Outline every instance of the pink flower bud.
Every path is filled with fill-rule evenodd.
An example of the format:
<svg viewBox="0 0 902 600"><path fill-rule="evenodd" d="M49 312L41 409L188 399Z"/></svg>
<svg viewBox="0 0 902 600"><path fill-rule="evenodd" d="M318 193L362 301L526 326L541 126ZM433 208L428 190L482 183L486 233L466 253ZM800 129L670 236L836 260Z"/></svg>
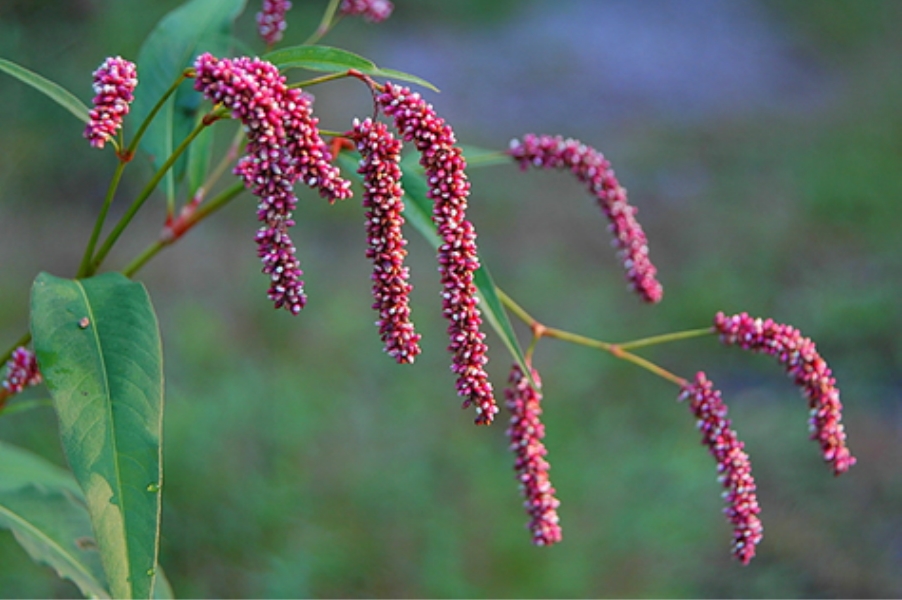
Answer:
<svg viewBox="0 0 902 600"><path fill-rule="evenodd" d="M609 220L611 231L632 288L648 303L657 303L663 298L663 288L656 278L657 271L648 256L647 238L635 217L637 209L628 203L626 191L619 183L609 163L602 154L595 149L574 139L565 139L559 136L527 134L520 140L512 140L508 153L518 162L522 170L532 167L565 169L569 168L578 180L586 184L591 194L595 196L602 210Z"/></svg>
<svg viewBox="0 0 902 600"><path fill-rule="evenodd" d="M681 390L679 401L689 400L689 407L698 420L698 427L702 434L702 440L716 460L719 479L726 490L724 496L727 506L724 511L734 528L732 550L737 559L746 565L754 557L757 545L762 539L763 529L758 515L760 511L755 492L756 485L751 473L751 467L748 456L744 451L744 445L730 427L731 423L727 416L727 408L721 398L721 394L706 377L703 372L699 372L693 382L688 382Z"/></svg>
<svg viewBox="0 0 902 600"><path fill-rule="evenodd" d="M131 103L134 99L134 91L137 85L137 74L135 64L118 56L106 59L93 74L93 88L95 95L93 102L94 108L89 111L90 120L84 132L84 137L88 139L91 145L100 149L121 129L124 116L129 113Z"/></svg>
<svg viewBox="0 0 902 600"><path fill-rule="evenodd" d="M285 15L292 5L291 1L285 0L263 0L261 12L256 15L256 19L258 27L258 33L268 45L274 44L282 39L283 33L287 26L285 19Z"/></svg>
<svg viewBox="0 0 902 600"><path fill-rule="evenodd" d="M288 230L294 223L291 216L298 202L293 190L294 183L300 179L331 201L350 196L350 182L341 179L338 169L329 162L331 157L319 133L309 98L299 90L287 88L285 79L274 65L256 58L217 59L208 53L197 58L195 88L211 100L229 108L233 116L244 124L248 138L247 153L237 164L235 171L259 200L257 214L258 220L264 224L257 233L258 255L263 263L263 272L270 276L269 297L277 308L284 307L293 314L299 313L306 303L301 271Z"/></svg>
<svg viewBox="0 0 902 600"><path fill-rule="evenodd" d="M2 386L10 395L19 393L28 387L40 384L42 381L42 376L39 371L35 356L32 352L23 347L18 347L13 352L11 357L6 365L7 371L6 376L2 382Z"/></svg>
<svg viewBox="0 0 902 600"><path fill-rule="evenodd" d="M811 437L820 443L824 460L830 463L836 476L844 472L857 462L846 446L846 436L841 420L842 406L840 394L830 368L817 351L814 343L796 328L767 319L754 318L745 313L729 316L719 311L714 320L714 326L724 344L736 344L744 349L775 356L809 401Z"/></svg>
<svg viewBox="0 0 902 600"><path fill-rule="evenodd" d="M373 306L380 314L378 323L385 351L399 363L411 363L421 351L418 342L420 338L410 319L409 296L412 286L408 283L409 269L404 264L407 243L403 236L402 227L404 223L400 166L401 142L388 131L385 124L367 119L362 122L355 120L352 134L362 158L358 172L362 174L364 187L363 204L366 209L366 227L368 242L367 257L373 260Z"/></svg>
<svg viewBox="0 0 902 600"><path fill-rule="evenodd" d="M340 14L351 16L358 15L362 16L367 20L374 23L378 23L387 19L392 13L394 6L389 0L342 0L339 10Z"/></svg>
<svg viewBox="0 0 902 600"><path fill-rule="evenodd" d="M479 267L475 228L466 218L470 184L465 174L466 163L450 126L436 114L432 106L408 88L386 83L383 92L375 98L386 114L394 118L395 125L406 141L413 142L420 153L433 206L433 219L442 243L438 251L438 260L443 290L443 314L449 323L450 351L453 355L451 368L457 375L457 393L465 399L463 406L476 405L476 424L490 424L498 410L485 368L487 361L485 335L480 329L482 322L473 276Z"/></svg>
<svg viewBox="0 0 902 600"><path fill-rule="evenodd" d="M510 387L505 390L506 404L512 415L507 433L510 440L510 448L516 455L515 467L522 494L525 499L524 506L531 517L528 527L532 533L533 543L541 546L554 544L562 540L562 534L557 509L560 503L555 496L556 490L551 484L548 475L550 465L545 459L547 451L542 441L546 431L540 419L542 395L531 386L529 379L515 363L509 379ZM536 383L540 382L538 373L532 368L532 376Z"/></svg>

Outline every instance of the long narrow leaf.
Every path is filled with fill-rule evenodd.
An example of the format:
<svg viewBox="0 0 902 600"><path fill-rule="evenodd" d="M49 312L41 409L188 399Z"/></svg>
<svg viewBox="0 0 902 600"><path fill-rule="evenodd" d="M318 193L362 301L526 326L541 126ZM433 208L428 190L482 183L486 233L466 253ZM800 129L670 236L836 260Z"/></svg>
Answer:
<svg viewBox="0 0 902 600"><path fill-rule="evenodd" d="M0 527L10 529L19 543L35 561L44 563L55 569L59 576L73 581L86 597L109 598L109 593L106 589L103 568L94 542L88 513L72 496L59 491L47 491L31 486L14 490L0 491Z"/></svg>
<svg viewBox="0 0 902 600"><path fill-rule="evenodd" d="M282 49L265 54L262 58L274 64L281 70L300 68L315 71L331 73L338 73L353 69L370 76L388 78L401 81L412 82L435 91L440 91L433 84L419 77L396 70L379 68L372 61L354 53L342 49L317 45L302 45Z"/></svg>
<svg viewBox="0 0 902 600"><path fill-rule="evenodd" d="M145 119L160 98L198 54L208 51L218 56L227 53L231 45L231 26L244 9L247 0L190 0L163 17L146 39L139 52L137 62L140 83L136 90L132 116L139 123ZM152 158L157 169L168 159L175 147L192 130L201 101L201 96L186 84L163 106L141 140L141 146ZM176 173L170 171L162 181L167 198L173 198ZM178 161L175 172L184 173L185 161Z"/></svg>
<svg viewBox="0 0 902 600"><path fill-rule="evenodd" d="M144 286L114 272L83 280L68 280L41 273L32 288L31 325L37 358L57 411L64 451L84 494L112 596L127 598L148 598L152 595L159 543L161 467L162 393L162 351L156 317Z"/></svg>
<svg viewBox="0 0 902 600"><path fill-rule="evenodd" d="M85 596L108 598L106 580L93 538L90 521L81 491L71 473L26 450L0 442L0 528L9 529L32 558L55 569L60 577L72 580Z"/></svg>
<svg viewBox="0 0 902 600"><path fill-rule="evenodd" d="M5 59L0 58L0 69L39 91L74 115L78 119L85 123L89 122L89 108L76 96L58 84L47 79L17 64Z"/></svg>

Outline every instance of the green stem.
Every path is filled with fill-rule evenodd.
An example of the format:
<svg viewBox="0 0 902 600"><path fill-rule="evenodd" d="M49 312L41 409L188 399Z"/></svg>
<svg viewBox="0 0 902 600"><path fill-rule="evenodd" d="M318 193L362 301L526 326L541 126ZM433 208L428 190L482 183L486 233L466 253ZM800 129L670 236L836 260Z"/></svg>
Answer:
<svg viewBox="0 0 902 600"><path fill-rule="evenodd" d="M93 275L100 266L122 233L155 189L160 180L192 142L207 125L207 119L203 119L175 150L148 183L129 208L106 239L94 258L90 267L83 276Z"/></svg>
<svg viewBox="0 0 902 600"><path fill-rule="evenodd" d="M532 327L539 322L534 318L518 304L505 292L499 287L495 285L496 293L504 305L522 321L531 327Z"/></svg>
<svg viewBox="0 0 902 600"><path fill-rule="evenodd" d="M513 162L509 155L503 151L497 151L483 154L473 157L467 157L467 166L470 167L495 166L495 165L511 163ZM504 163L498 161L505 159Z"/></svg>
<svg viewBox="0 0 902 600"><path fill-rule="evenodd" d="M346 72L337 72L290 84L288 88L300 88L307 87L351 76Z"/></svg>
<svg viewBox="0 0 902 600"><path fill-rule="evenodd" d="M317 28L305 41L303 45L309 45L314 44L320 40L331 28L334 24L333 20L339 4L339 0L330 0L330 1Z"/></svg>
<svg viewBox="0 0 902 600"><path fill-rule="evenodd" d="M699 337L712 334L714 331L712 327L701 328L647 337L622 343L616 345L623 350L632 350L638 348L670 342Z"/></svg>
<svg viewBox="0 0 902 600"><path fill-rule="evenodd" d="M106 218L122 176L124 169L128 162L121 159L114 173L106 194L103 204L96 220L94 226L91 236L83 254L76 278L80 278L85 276L89 273L92 258Z"/></svg>
<svg viewBox="0 0 902 600"><path fill-rule="evenodd" d="M121 158L110 184L102 207L97 219L88 244L83 255L76 277L80 278L86 276L91 270L91 261L107 215L126 164L130 161L148 127L164 104L186 78L186 74L183 72L157 102L141 124L126 152L123 154L117 153Z"/></svg>
<svg viewBox="0 0 902 600"><path fill-rule="evenodd" d="M195 225L222 207L244 190L243 182L239 182L219 194L206 203L201 205L187 218L185 222L179 225L178 235L164 236L147 247L125 267L120 272L131 279L141 268L162 250L176 241L187 231Z"/></svg>
<svg viewBox="0 0 902 600"><path fill-rule="evenodd" d="M527 324L533 332L534 338L531 350L539 337L548 337L608 352L615 357L628 361L682 387L686 384L686 380L659 366L646 359L624 349L622 345L610 343L558 329L547 327L535 319L524 309L502 290L496 286L496 292L503 304L518 318ZM666 336L656 336L661 339Z"/></svg>
<svg viewBox="0 0 902 600"><path fill-rule="evenodd" d="M156 241L151 244L126 266L122 269L121 273L130 278L158 253L170 243L161 239Z"/></svg>
<svg viewBox="0 0 902 600"><path fill-rule="evenodd" d="M136 150L142 138L152 121L168 99L172 96L181 84L187 77L187 73L183 72L173 83L156 103L140 126L127 150L128 156L132 156Z"/></svg>
<svg viewBox="0 0 902 600"><path fill-rule="evenodd" d="M242 127L238 127L232 141L223 157L217 165L211 172L206 180L195 194L195 197L190 200L200 202L206 194L207 190L210 190L225 172L230 164L237 158L239 150L242 146L245 133Z"/></svg>

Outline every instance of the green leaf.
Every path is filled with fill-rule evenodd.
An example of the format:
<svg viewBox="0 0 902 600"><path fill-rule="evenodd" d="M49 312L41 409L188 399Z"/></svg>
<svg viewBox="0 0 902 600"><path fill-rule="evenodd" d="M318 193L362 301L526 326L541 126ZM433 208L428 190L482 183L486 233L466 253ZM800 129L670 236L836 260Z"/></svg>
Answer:
<svg viewBox="0 0 902 600"><path fill-rule="evenodd" d="M0 415L9 416L30 411L38 408L47 407L52 407L52 401L49 399L40 399L36 400L20 400L4 406L0 409Z"/></svg>
<svg viewBox="0 0 902 600"><path fill-rule="evenodd" d="M0 70L3 71L38 90L67 110L84 123L89 123L89 108L76 96L58 84L47 79L17 64L5 59L0 58Z"/></svg>
<svg viewBox="0 0 902 600"><path fill-rule="evenodd" d="M47 491L31 486L0 492L0 527L11 530L18 542L34 560L52 566L60 577L72 580L86 597L109 598L109 593L105 588L103 570L93 537L90 520L83 505L79 505L72 495L57 491Z"/></svg>
<svg viewBox="0 0 902 600"><path fill-rule="evenodd" d="M190 0L163 17L145 41L138 54L137 64L140 83L136 90L132 113L137 122L143 122L158 101L196 56L206 51L221 57L231 49L231 25L244 9L247 0ZM151 156L156 168L160 168L175 148L193 128L202 98L191 86L184 85L167 101L145 133L140 145ZM179 160L174 171L166 174L163 184L167 198L174 199L176 174L184 173L185 161Z"/></svg>
<svg viewBox="0 0 902 600"><path fill-rule="evenodd" d="M93 537L90 521L81 491L71 473L26 450L0 442L0 527L9 529L32 558L55 569L60 577L72 580L85 596L108 598L106 580Z"/></svg>
<svg viewBox="0 0 902 600"><path fill-rule="evenodd" d="M436 250L441 242L432 219L432 201L428 197L428 188L423 173L423 169L416 162L416 154L408 154L402 160L402 186L405 192L404 201L405 206L404 217ZM480 267L474 275L474 283L481 298L480 309L507 348L511 355L536 388L540 387L532 377L531 370L527 368L524 354L505 310L496 292L494 282L482 257L480 257ZM345 172L356 173L355 161L345 154L340 154L338 160Z"/></svg>
<svg viewBox="0 0 902 600"><path fill-rule="evenodd" d="M31 452L10 444L0 442L0 491L14 490L31 485L68 492L80 496L82 491L70 472Z"/></svg>
<svg viewBox="0 0 902 600"><path fill-rule="evenodd" d="M114 597L151 597L159 546L162 412L162 351L156 317L144 286L114 272L83 280L68 280L41 273L32 287L31 326L38 363L55 403L64 451L86 498L103 565Z"/></svg>
<svg viewBox="0 0 902 600"><path fill-rule="evenodd" d="M301 68L314 71L329 72L342 72L351 69L356 69L362 72L367 72L376 68L375 63L359 55L342 49L318 45L300 45L277 50L263 55L262 59L274 64L281 70L285 70L293 68Z"/></svg>
<svg viewBox="0 0 902 600"><path fill-rule="evenodd" d="M436 91L440 91L434 85L419 77L391 69L383 69L376 66L372 61L354 53L342 49L317 45L301 45L278 50L265 54L262 58L275 65L281 70L300 68L315 71L331 73L339 73L353 69L370 76L387 78L415 83Z"/></svg>

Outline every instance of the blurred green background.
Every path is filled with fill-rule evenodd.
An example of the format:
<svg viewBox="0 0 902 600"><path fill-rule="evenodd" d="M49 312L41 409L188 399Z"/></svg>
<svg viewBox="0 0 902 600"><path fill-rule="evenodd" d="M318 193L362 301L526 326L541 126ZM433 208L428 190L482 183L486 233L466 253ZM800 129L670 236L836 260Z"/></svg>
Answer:
<svg viewBox="0 0 902 600"><path fill-rule="evenodd" d="M750 312L794 324L816 341L842 388L849 443L860 463L845 476L834 480L808 436L806 403L770 358L746 354L707 338L652 349L644 354L684 377L704 369L723 391L736 427L752 458L766 534L756 559L746 568L732 561L715 469L674 386L606 355L545 339L534 359L545 383L547 441L565 541L552 549L531 547L501 423L478 429L453 393L431 249L418 237L410 242L414 316L425 350L415 366L399 367L382 354L372 312L360 206L354 200L332 207L303 191L295 237L307 276L310 304L297 319L270 307L254 250L254 200L245 195L150 264L142 274L160 316L166 356L165 476L162 563L180 597L612 597L890 597L902 594L902 413L900 405L902 226L902 4L893 0L601 1L396 0L396 15L379 27L348 18L325 41L432 80L444 91L428 95L464 142L500 149L526 130L578 136L607 153L637 207L666 291L662 305L648 308L627 292L601 217L580 185L565 173L519 173L513 165L474 171L471 215L481 233L480 250L500 285L545 323L614 342L708 324L716 310ZM72 117L30 89L3 75L0 86L0 343L5 348L24 331L30 282L39 271L72 275L114 166L112 152L91 151ZM134 58L145 35L177 0L0 0L0 55L34 69L90 101L90 73L109 54ZM73 596L78 590L29 558L6 531L0 535L0 596ZM0 418L0 437L63 463L51 409ZM339 82L313 89L324 128L344 130L352 115L368 115L372 104L359 82ZM146 209L109 264L121 265L160 231L163 201ZM313 28L326 1L295 2L284 44L300 43ZM139 159L126 177L115 213L146 180L150 168ZM511 361L491 333L491 374L500 393ZM237 30L257 52L252 1Z"/></svg>

